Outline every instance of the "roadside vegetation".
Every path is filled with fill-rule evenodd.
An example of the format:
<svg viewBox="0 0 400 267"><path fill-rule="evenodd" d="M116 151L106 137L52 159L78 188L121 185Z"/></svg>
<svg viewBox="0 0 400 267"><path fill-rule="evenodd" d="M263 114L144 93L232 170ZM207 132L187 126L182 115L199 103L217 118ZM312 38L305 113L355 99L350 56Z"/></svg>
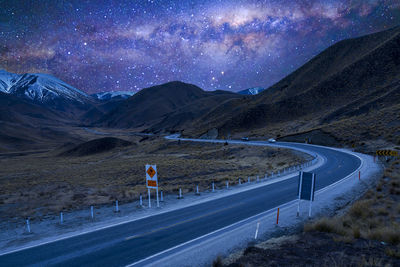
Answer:
<svg viewBox="0 0 400 267"><path fill-rule="evenodd" d="M367 191L362 198L355 202L337 215L332 217L323 217L304 225L304 231L296 234L274 238L256 244L223 259L219 258L214 261L213 266L400 266L400 158L385 163L384 175L378 181L375 187Z"/></svg>

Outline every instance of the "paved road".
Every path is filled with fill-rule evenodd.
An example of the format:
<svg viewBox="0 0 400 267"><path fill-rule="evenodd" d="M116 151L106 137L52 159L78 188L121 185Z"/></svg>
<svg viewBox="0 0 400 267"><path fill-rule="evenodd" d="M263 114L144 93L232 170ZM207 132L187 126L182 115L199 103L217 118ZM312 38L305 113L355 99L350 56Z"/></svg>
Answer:
<svg viewBox="0 0 400 267"><path fill-rule="evenodd" d="M125 266L175 246L265 211L292 200L296 199L297 183L297 175L292 178L279 182L193 206L157 215L121 225L70 238L12 253L0 256L0 266L42 265L87 266ZM346 176L354 171L360 166L361 162L358 158L349 154L326 148L310 146L305 144L291 144L287 146L305 149L324 156L327 160L324 165L315 170L317 175L316 190L320 189Z"/></svg>

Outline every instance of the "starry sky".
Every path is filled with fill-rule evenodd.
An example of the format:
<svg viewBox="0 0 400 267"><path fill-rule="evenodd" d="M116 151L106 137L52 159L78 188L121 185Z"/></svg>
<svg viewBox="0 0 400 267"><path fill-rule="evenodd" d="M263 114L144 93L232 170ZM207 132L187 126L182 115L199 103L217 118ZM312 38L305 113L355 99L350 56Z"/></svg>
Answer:
<svg viewBox="0 0 400 267"><path fill-rule="evenodd" d="M56 0L0 0L0 68L17 73L46 73L51 74L87 93L122 90L133 91L174 80L178 80L195 84L206 90L218 89L236 91L259 86L265 88L277 82L329 46L341 40L387 29L400 24L400 0L269 0L265 1L205 0L194 1L184 0L137 0L133 1L77 0L66 1Z"/></svg>

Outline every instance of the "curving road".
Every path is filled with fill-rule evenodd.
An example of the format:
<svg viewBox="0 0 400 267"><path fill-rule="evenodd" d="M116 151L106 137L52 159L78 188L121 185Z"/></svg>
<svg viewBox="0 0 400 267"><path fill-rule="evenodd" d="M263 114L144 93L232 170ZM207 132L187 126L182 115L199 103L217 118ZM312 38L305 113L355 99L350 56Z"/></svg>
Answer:
<svg viewBox="0 0 400 267"><path fill-rule="evenodd" d="M80 266L122 266L134 263L178 245L197 238L293 200L297 197L297 174L291 178L278 182L192 206L149 217L89 233L7 254L0 256L0 266L47 265ZM313 171L317 173L316 190L321 189L353 173L361 164L361 159L350 154L327 148L303 144L276 143L276 145L283 147L306 150L313 154L317 154L326 158L325 163ZM270 145L264 142L242 142L249 145ZM139 265L149 263L143 260ZM234 143L243 143L238 141Z"/></svg>

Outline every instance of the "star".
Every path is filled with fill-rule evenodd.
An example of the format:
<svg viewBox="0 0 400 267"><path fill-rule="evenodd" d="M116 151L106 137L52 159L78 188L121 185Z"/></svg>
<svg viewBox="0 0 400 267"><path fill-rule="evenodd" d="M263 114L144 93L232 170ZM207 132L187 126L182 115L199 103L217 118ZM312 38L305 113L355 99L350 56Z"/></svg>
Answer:
<svg viewBox="0 0 400 267"><path fill-rule="evenodd" d="M175 80L179 80L197 85L206 90L222 89L238 91L252 87L267 87L275 83L328 47L342 40L390 28L400 24L400 7L396 0L350 1L346 0L328 1L311 0L307 1L269 0L256 1L250 0L235 1L225 0L214 1L210 0L177 1L169 0L149 1L101 1L94 3L86 1L55 1L39 2L33 7L20 1L13 1L0 11L1 18L0 29L0 68L17 73L24 73L33 70L50 74L85 92L111 91L118 86L122 90L139 90L148 86Z"/></svg>

